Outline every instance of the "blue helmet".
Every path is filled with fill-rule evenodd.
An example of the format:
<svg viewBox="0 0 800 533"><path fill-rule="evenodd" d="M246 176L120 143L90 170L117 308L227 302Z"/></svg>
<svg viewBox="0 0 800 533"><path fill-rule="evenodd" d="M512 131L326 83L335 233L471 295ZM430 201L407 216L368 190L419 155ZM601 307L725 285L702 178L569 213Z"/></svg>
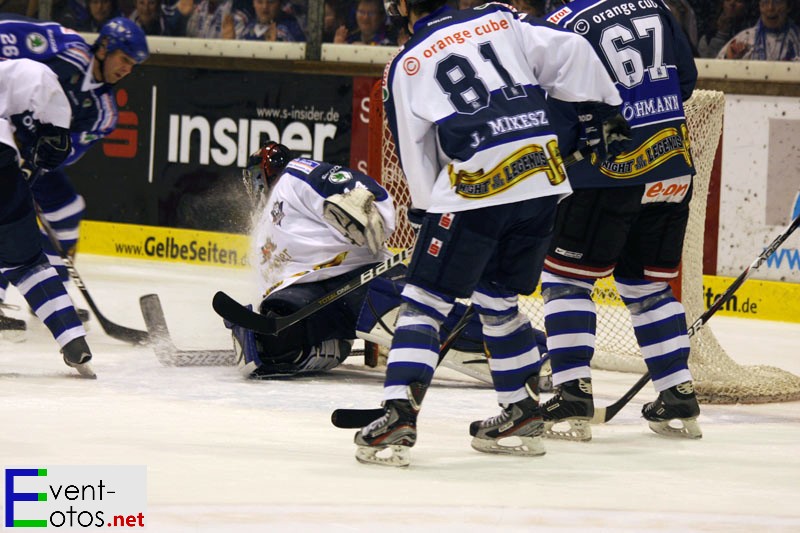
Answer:
<svg viewBox="0 0 800 533"><path fill-rule="evenodd" d="M100 29L98 38L94 46L96 50L105 38L105 47L108 53L119 50L134 59L137 64L144 62L149 56L149 52L145 35L143 31L136 23L129 19L124 17L116 17L104 24Z"/></svg>

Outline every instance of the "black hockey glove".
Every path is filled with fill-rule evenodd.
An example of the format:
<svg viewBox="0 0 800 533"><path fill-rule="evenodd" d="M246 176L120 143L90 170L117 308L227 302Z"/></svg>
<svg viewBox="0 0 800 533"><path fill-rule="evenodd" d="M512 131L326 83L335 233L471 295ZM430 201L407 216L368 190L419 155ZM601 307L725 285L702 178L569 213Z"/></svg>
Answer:
<svg viewBox="0 0 800 533"><path fill-rule="evenodd" d="M33 153L33 163L36 168L40 168L49 171L57 168L66 160L70 153L71 149L71 143L69 130L49 124L41 124L37 129L39 136L36 142Z"/></svg>
<svg viewBox="0 0 800 533"><path fill-rule="evenodd" d="M410 207L407 212L407 216L409 223L415 234L418 234L423 222L427 211L418 208Z"/></svg>
<svg viewBox="0 0 800 533"><path fill-rule="evenodd" d="M619 112L618 107L596 102L587 102L578 104L579 119L584 129L588 144L594 151L597 156L596 164L599 165L629 150L632 146L632 133L629 124Z"/></svg>

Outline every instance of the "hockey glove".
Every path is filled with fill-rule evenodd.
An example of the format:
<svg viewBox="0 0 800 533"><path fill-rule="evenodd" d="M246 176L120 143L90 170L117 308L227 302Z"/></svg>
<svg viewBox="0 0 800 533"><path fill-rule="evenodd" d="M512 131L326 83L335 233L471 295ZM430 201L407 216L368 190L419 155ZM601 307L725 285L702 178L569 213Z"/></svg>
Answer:
<svg viewBox="0 0 800 533"><path fill-rule="evenodd" d="M56 169L66 160L70 153L71 149L71 142L69 130L49 124L42 124L37 128L39 136L36 142L33 153L33 164L37 169L52 170Z"/></svg>
<svg viewBox="0 0 800 533"><path fill-rule="evenodd" d="M592 147L597 157L595 163L599 165L631 149L632 133L629 124L619 112L618 107L596 102L578 103L579 119L583 127L587 140L587 144Z"/></svg>
<svg viewBox="0 0 800 533"><path fill-rule="evenodd" d="M352 243L359 246L367 246L373 255L378 254L385 239L383 220L374 204L375 197L370 191L364 188L358 187L344 194L337 194L325 199L323 206L323 216L327 222Z"/></svg>

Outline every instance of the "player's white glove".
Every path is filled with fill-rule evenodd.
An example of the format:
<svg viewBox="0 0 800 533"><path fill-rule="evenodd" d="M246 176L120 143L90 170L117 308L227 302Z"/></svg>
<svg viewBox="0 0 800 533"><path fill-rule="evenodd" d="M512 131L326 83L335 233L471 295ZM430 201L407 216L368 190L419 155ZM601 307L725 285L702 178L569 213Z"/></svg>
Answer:
<svg viewBox="0 0 800 533"><path fill-rule="evenodd" d="M373 255L377 255L385 238L383 221L374 203L375 197L370 191L364 188L358 187L344 194L336 194L324 200L323 213L325 220L351 242L359 246L367 246Z"/></svg>

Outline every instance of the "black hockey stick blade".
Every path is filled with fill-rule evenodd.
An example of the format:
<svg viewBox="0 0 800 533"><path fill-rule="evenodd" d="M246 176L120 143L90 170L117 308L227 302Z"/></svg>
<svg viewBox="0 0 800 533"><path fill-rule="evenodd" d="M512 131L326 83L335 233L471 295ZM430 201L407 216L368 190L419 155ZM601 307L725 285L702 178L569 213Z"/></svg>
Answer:
<svg viewBox="0 0 800 533"><path fill-rule="evenodd" d="M237 325L266 335L275 335L279 332L313 314L345 295L360 287L403 262L411 253L413 249L409 248L396 254L387 260L364 272L357 278L352 279L334 291L325 295L296 312L290 315L279 317L262 315L249 309L237 302L228 295L221 291L217 292L213 298L212 305L216 313L224 319Z"/></svg>
<svg viewBox="0 0 800 533"><path fill-rule="evenodd" d="M331 422L336 427L346 429L352 429L364 427L384 414L383 408L365 409L343 409L335 409L331 416Z"/></svg>
<svg viewBox="0 0 800 533"><path fill-rule="evenodd" d="M159 297L155 294L149 294L140 297L140 306L149 334L150 344L154 351L158 360L162 365L172 367L203 366L235 366L235 352L231 350L179 350L174 344L168 329Z"/></svg>
<svg viewBox="0 0 800 533"><path fill-rule="evenodd" d="M800 214L792 220L786 229L774 239L742 273L737 277L720 297L698 318L691 325L686 332L690 338L701 329L713 315L727 303L733 295L750 276L753 271L757 269L779 248L800 225ZM594 425L609 422L650 380L651 374L647 372L617 401L608 406L599 408L595 406L595 413L591 421Z"/></svg>

